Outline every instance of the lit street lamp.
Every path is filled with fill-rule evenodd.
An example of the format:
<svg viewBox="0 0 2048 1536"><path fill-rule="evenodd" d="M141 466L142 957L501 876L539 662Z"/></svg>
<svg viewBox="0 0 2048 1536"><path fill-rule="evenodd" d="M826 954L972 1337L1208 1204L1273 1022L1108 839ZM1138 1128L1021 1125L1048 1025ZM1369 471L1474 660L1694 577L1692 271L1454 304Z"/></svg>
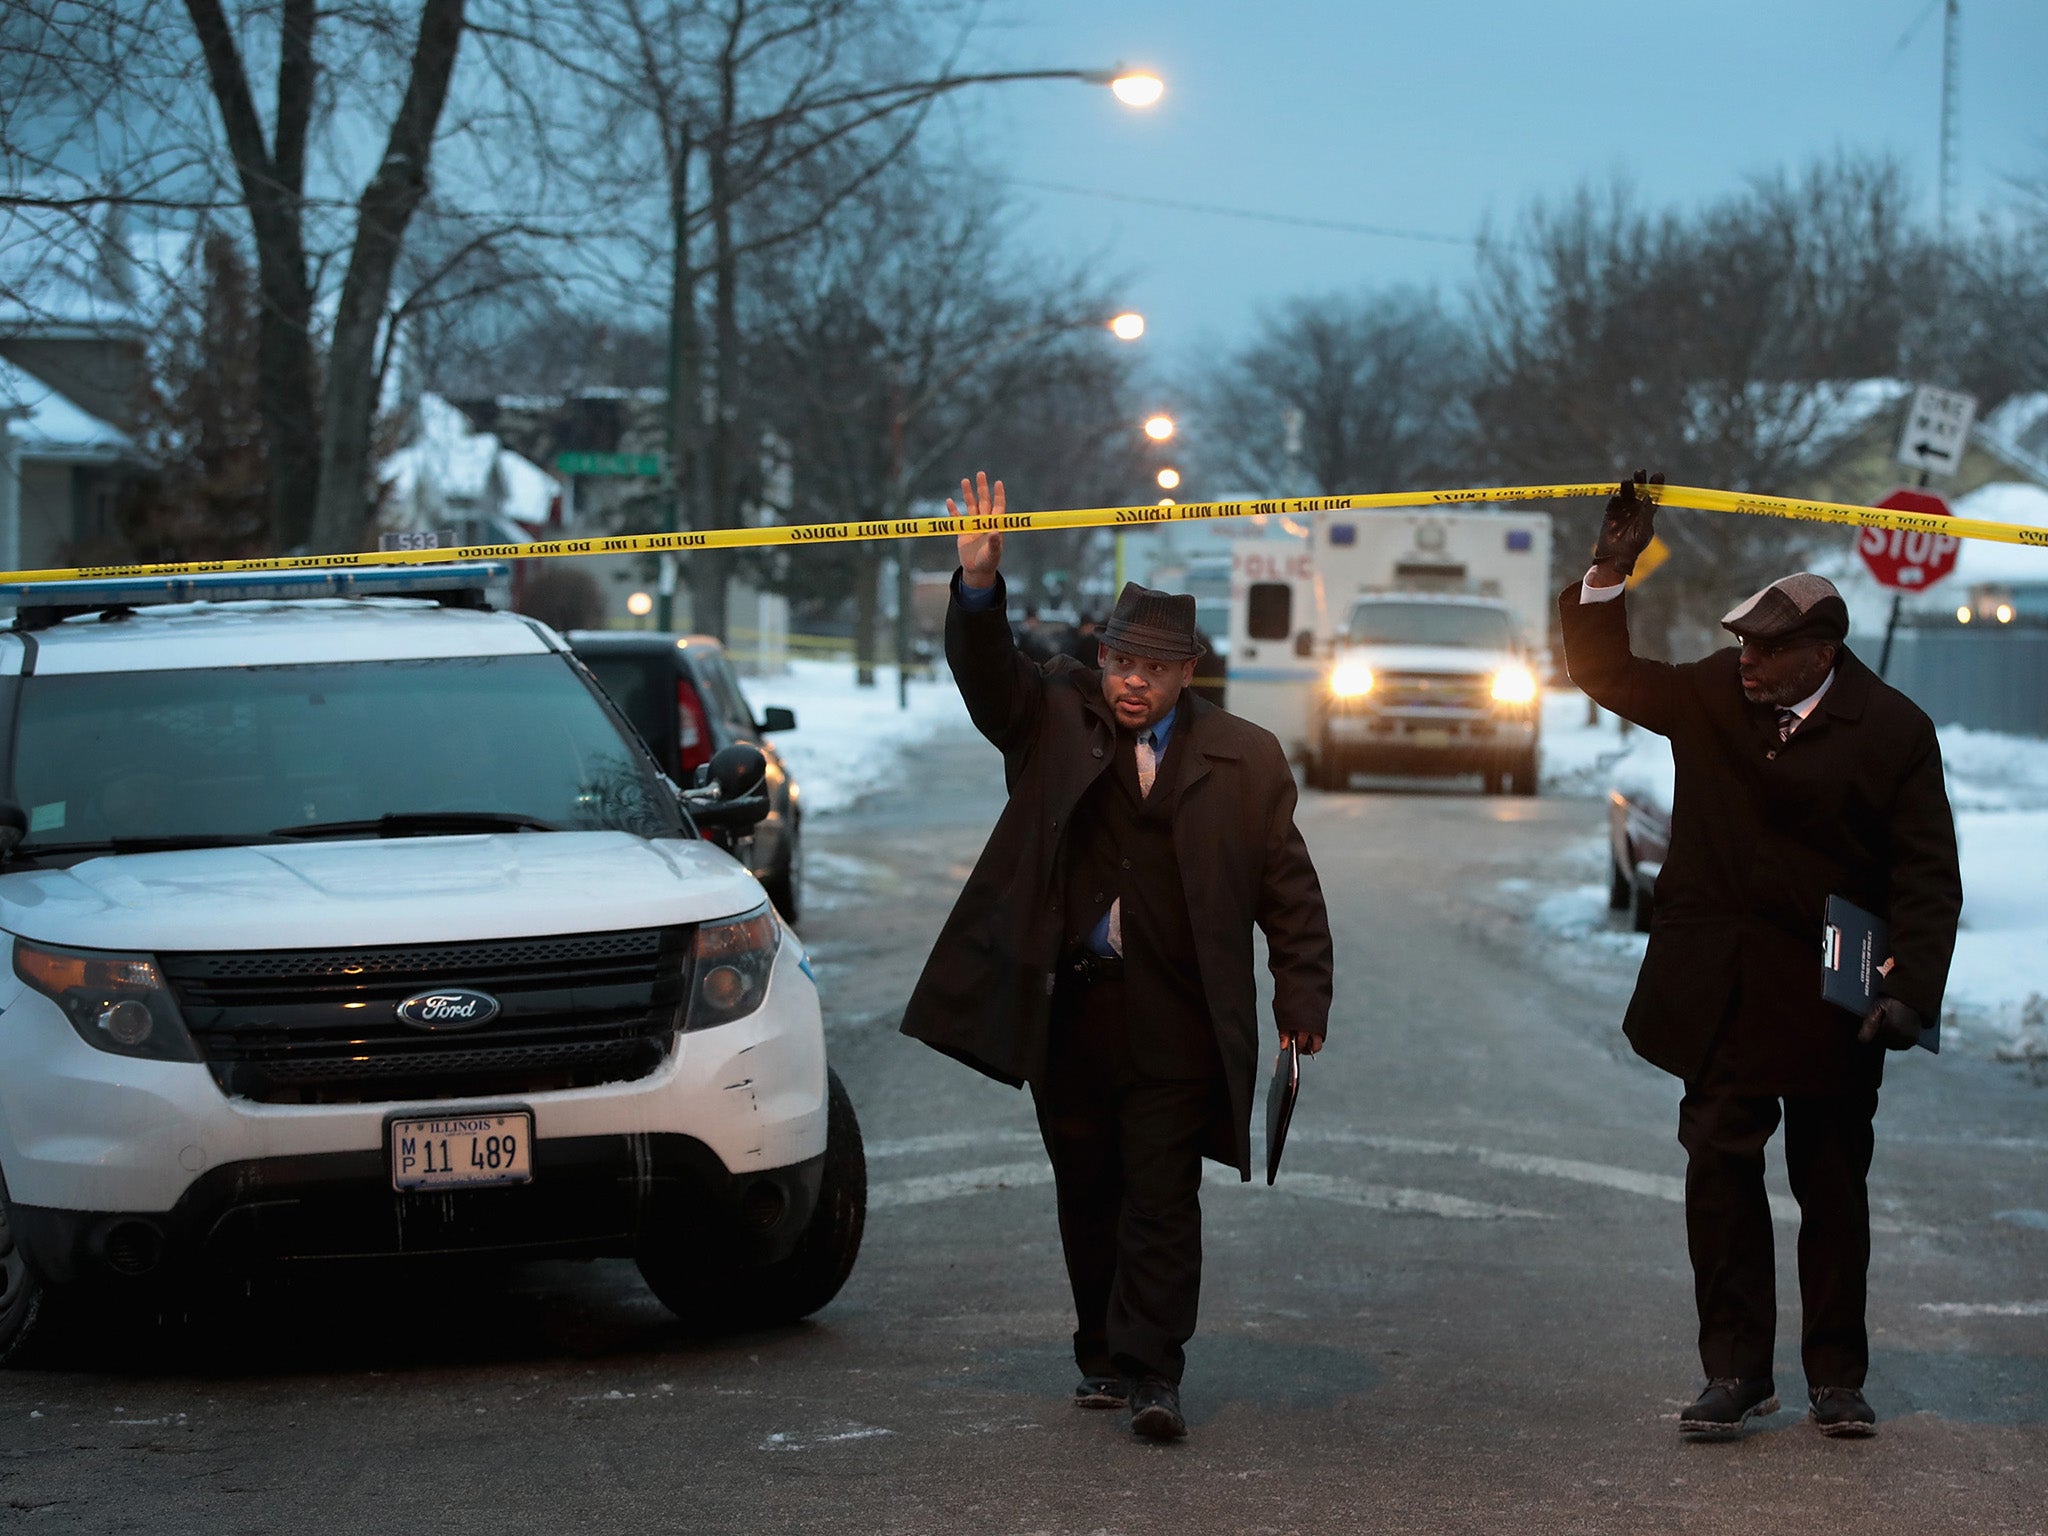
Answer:
<svg viewBox="0 0 2048 1536"><path fill-rule="evenodd" d="M1146 322L1142 315L1132 311L1127 311L1114 316L1108 323L1108 328L1119 340L1132 341L1139 339L1145 334Z"/></svg>
<svg viewBox="0 0 2048 1536"><path fill-rule="evenodd" d="M1163 97L1164 83L1158 76L1144 71L1133 71L1118 75L1110 81L1110 87L1119 101L1133 108L1150 108Z"/></svg>
<svg viewBox="0 0 2048 1536"><path fill-rule="evenodd" d="M1176 428L1175 423L1171 417L1163 413L1151 415L1144 421L1143 429L1147 437L1155 442L1163 443L1173 438Z"/></svg>
<svg viewBox="0 0 2048 1536"><path fill-rule="evenodd" d="M1181 482L1181 476L1177 469L1170 467L1166 467L1159 470L1156 477L1157 483L1163 490L1171 491L1177 489Z"/></svg>

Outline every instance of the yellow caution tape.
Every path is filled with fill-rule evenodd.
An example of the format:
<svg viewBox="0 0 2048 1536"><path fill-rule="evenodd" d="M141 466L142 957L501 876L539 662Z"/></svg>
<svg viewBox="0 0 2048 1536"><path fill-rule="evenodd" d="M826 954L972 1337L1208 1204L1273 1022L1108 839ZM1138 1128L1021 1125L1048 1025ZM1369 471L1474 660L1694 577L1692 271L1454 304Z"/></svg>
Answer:
<svg viewBox="0 0 2048 1536"><path fill-rule="evenodd" d="M1141 526L1265 515L1314 516L1353 511L1606 497L1614 493L1615 480L1593 483L1477 488L1007 513L999 517L923 517L863 522L667 532L432 549L81 567L0 572L0 583L439 564L494 559L545 559L607 554L688 553L705 550L789 546L1054 529ZM1773 496L1669 485L1647 488L1654 499L1667 506L1928 533L2048 548L2048 529Z"/></svg>

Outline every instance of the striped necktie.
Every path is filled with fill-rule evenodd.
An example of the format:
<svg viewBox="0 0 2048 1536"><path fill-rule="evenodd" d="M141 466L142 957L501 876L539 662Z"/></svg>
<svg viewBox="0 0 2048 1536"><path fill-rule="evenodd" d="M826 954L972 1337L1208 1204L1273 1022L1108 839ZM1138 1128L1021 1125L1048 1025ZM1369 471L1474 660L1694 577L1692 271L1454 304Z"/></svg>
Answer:
<svg viewBox="0 0 2048 1536"><path fill-rule="evenodd" d="M1777 710L1778 739L1782 743L1788 741L1800 724L1801 718L1794 709L1782 707Z"/></svg>
<svg viewBox="0 0 2048 1536"><path fill-rule="evenodd" d="M1135 764L1142 797L1148 797L1156 778L1157 760L1153 734L1148 731L1135 742ZM1121 957L1124 951L1119 897L1112 905L1109 915L1107 938L1113 953Z"/></svg>

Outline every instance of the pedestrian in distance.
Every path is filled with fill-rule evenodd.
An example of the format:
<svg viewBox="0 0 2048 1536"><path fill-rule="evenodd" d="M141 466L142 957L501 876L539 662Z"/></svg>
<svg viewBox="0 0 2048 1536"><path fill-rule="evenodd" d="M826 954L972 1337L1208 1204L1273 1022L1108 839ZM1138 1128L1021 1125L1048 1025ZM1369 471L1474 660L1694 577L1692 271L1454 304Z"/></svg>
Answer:
<svg viewBox="0 0 2048 1536"><path fill-rule="evenodd" d="M1196 1329L1202 1255L1198 1197L1204 1156L1251 1174L1250 1110L1259 1057L1252 929L1266 933L1280 1040L1313 1055L1324 1039L1332 990L1332 949L1320 883L1293 818L1296 785L1276 737L1186 692L1197 653L1194 599L1127 584L1102 632L1099 670L1060 655L1040 665L1019 654L1004 618L1003 534L963 533L945 629L947 657L975 726L1002 751L1009 800L944 927L906 1009L903 1031L1009 1085L1029 1085L1054 1176L1062 1247L1076 1311L1077 1406L1129 1410L1134 1434L1169 1441L1186 1433L1179 1392L1187 1343ZM948 513L1001 517L1006 493L981 474Z"/></svg>
<svg viewBox="0 0 2048 1536"><path fill-rule="evenodd" d="M1683 1080L1678 1137L1688 1156L1684 1204L1706 1387L1679 1417L1683 1434L1733 1437L1750 1417L1776 1412L1773 1224L1764 1184L1764 1147L1782 1119L1790 1183L1801 1210L1797 1257L1802 1313L1801 1353L1812 1420L1826 1436L1870 1436L1877 1420L1862 1392L1869 1358L1865 1306L1870 1237L1866 1186L1885 1051L1911 1048L1940 1012L1962 899L1955 833L1935 731L1926 714L1847 649L1848 609L1831 582L1806 572L1778 579L1723 617L1739 645L1675 666L1632 654L1624 583L1653 535L1654 508L1640 472L1609 501L1589 572L1559 597L1566 661L1572 680L1605 709L1670 739L1676 773L1669 852L1657 879L1652 933L1623 1028L1637 1054ZM1892 957L1877 998L1862 1019L1822 998L1819 953L1829 896L1841 897L1887 921Z"/></svg>

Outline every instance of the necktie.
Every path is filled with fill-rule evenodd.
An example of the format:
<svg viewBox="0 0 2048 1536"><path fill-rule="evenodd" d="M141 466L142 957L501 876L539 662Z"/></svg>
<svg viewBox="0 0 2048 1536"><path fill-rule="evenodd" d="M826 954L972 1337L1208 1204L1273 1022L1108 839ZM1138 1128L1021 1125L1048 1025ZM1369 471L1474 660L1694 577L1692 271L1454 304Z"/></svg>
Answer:
<svg viewBox="0 0 2048 1536"><path fill-rule="evenodd" d="M1787 741L1796 730L1800 722L1800 716L1792 708L1779 708L1777 712L1778 736L1781 743Z"/></svg>
<svg viewBox="0 0 2048 1536"><path fill-rule="evenodd" d="M1156 778L1157 766L1156 750L1152 733L1148 732L1135 742L1135 764L1142 797L1148 797ZM1124 954L1120 909L1121 902L1119 897L1111 906L1108 922L1108 941L1113 952L1120 957Z"/></svg>

